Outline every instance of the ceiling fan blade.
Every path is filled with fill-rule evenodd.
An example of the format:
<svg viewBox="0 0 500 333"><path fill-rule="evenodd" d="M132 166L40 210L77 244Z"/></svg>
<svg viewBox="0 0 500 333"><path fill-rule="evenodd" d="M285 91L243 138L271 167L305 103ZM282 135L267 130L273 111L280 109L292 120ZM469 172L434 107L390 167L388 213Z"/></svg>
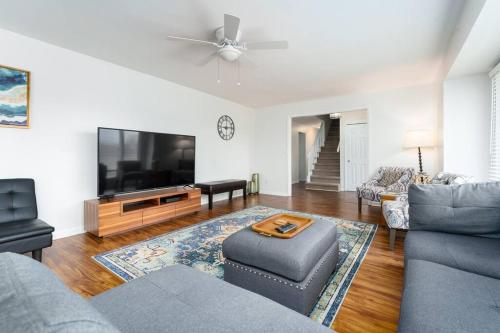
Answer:
<svg viewBox="0 0 500 333"><path fill-rule="evenodd" d="M239 59L240 63L244 64L245 67L257 68L257 64L247 55L243 52L242 52L240 57Z"/></svg>
<svg viewBox="0 0 500 333"><path fill-rule="evenodd" d="M215 52L200 60L197 64L199 66L203 66L207 64L212 60L216 58L217 58L218 54L219 53Z"/></svg>
<svg viewBox="0 0 500 333"><path fill-rule="evenodd" d="M240 23L240 19L237 17L228 14L224 14L224 37L230 40L235 41L237 37L239 27Z"/></svg>
<svg viewBox="0 0 500 333"><path fill-rule="evenodd" d="M167 36L168 39L176 41L183 41L200 44L209 45L217 47L219 46L217 43L213 42L195 39L189 38L180 37L172 36Z"/></svg>
<svg viewBox="0 0 500 333"><path fill-rule="evenodd" d="M244 47L249 50L264 49L287 49L288 47L288 42L286 41L267 41L263 42L254 42L244 43Z"/></svg>

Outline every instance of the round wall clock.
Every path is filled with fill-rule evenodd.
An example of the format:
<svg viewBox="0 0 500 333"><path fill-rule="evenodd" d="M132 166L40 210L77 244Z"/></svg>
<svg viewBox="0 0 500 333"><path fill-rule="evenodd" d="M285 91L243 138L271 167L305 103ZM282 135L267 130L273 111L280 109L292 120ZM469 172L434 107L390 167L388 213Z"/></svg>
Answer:
<svg viewBox="0 0 500 333"><path fill-rule="evenodd" d="M219 135L223 140L229 140L233 138L235 130L235 126L233 121L229 116L225 115L224 115L219 118L217 126Z"/></svg>

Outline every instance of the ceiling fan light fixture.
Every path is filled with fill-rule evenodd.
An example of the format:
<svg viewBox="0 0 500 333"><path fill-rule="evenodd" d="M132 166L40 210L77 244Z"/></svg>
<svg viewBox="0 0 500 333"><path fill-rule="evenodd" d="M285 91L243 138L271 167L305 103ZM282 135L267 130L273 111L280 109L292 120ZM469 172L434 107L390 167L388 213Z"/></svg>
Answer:
<svg viewBox="0 0 500 333"><path fill-rule="evenodd" d="M225 60L229 62L232 62L236 60L240 57L241 53L242 52L232 46L228 45L227 45L220 49L219 48L218 54Z"/></svg>
<svg viewBox="0 0 500 333"><path fill-rule="evenodd" d="M240 22L240 18L236 16L228 14L224 14L224 25L215 30L215 40L206 40L176 36L168 36L168 40L186 42L208 46L218 49L203 60L199 65L205 65L213 59L217 58L217 83L221 83L220 72L221 70L220 59L230 62L236 62L237 66L237 78L236 85L241 86L240 73L240 65L238 60L242 55L247 59L245 52L248 50L265 50L288 49L288 43L286 40L276 41L255 41L247 43L239 41L241 37Z"/></svg>

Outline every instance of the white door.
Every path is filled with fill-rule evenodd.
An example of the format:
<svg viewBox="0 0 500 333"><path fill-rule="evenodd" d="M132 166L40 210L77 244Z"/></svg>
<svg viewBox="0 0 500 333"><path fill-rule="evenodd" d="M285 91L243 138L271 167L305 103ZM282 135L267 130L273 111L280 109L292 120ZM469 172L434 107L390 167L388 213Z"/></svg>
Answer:
<svg viewBox="0 0 500 333"><path fill-rule="evenodd" d="M352 124L346 125L345 129L344 152L345 173L344 191L355 191L357 186L366 180L368 168L368 127L366 123L362 123L358 124Z"/></svg>

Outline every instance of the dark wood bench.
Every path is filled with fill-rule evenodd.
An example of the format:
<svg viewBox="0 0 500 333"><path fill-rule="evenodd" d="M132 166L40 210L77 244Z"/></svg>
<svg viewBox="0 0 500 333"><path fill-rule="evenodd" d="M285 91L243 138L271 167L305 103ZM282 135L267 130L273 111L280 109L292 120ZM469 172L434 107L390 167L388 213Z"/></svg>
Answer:
<svg viewBox="0 0 500 333"><path fill-rule="evenodd" d="M239 180L231 179L229 180L225 180L209 182L195 184L195 188L196 187L201 189L201 193L209 196L209 209L212 209L213 205L213 195L221 193L229 192L229 200L232 200L233 192L235 190L243 190L243 197L246 201L246 192L247 180Z"/></svg>

